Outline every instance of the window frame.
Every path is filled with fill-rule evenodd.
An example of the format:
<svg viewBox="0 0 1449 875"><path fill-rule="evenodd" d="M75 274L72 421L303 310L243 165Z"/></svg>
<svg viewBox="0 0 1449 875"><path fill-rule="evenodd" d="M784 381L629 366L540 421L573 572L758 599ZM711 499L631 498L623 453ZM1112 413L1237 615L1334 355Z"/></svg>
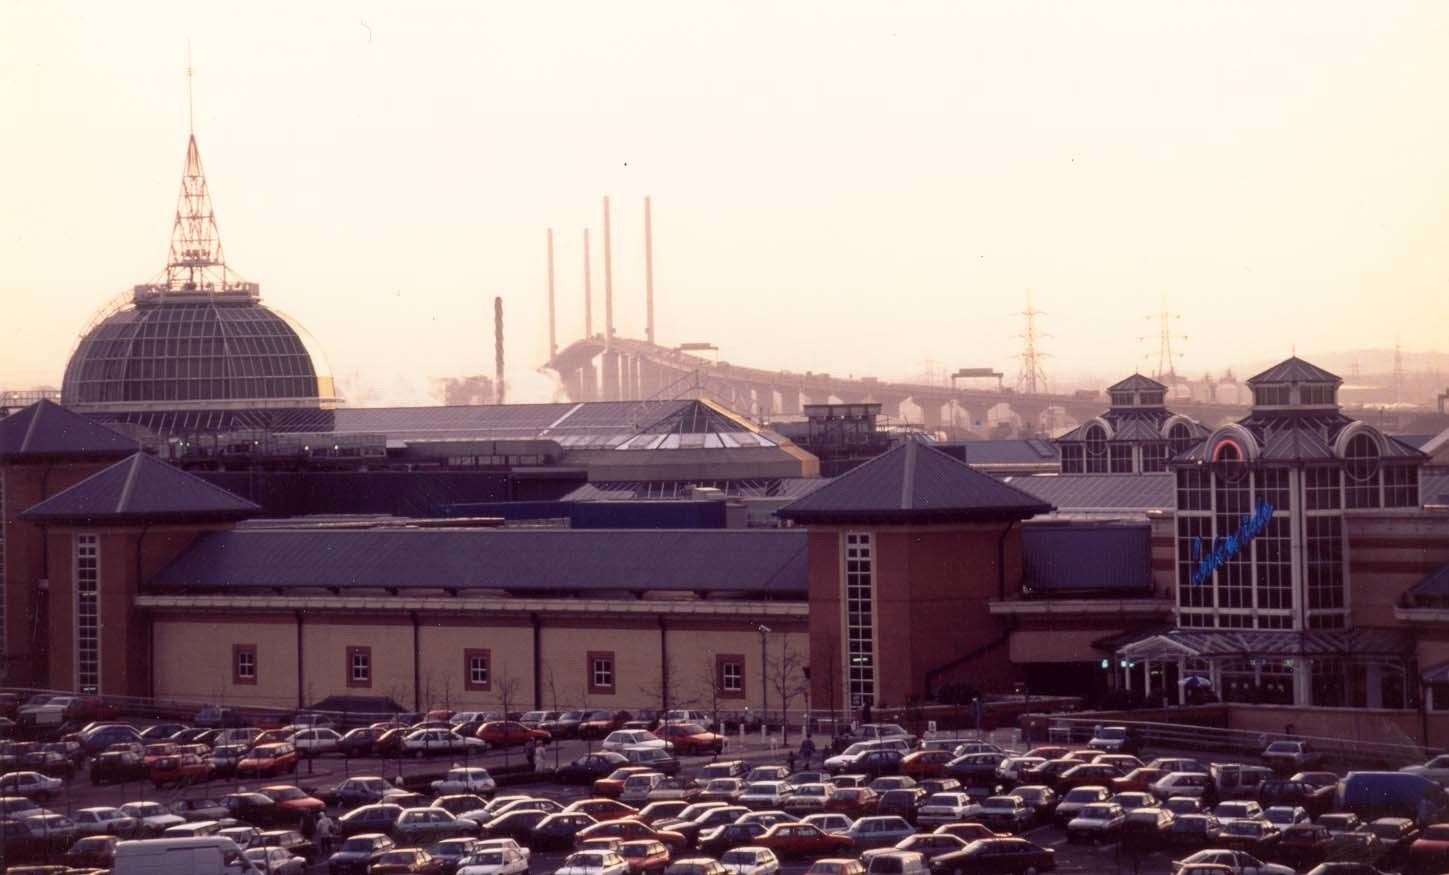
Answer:
<svg viewBox="0 0 1449 875"><path fill-rule="evenodd" d="M483 648L466 648L464 652L464 686L467 691L488 692L492 690L492 672L491 649ZM484 660L484 668L485 680L481 682L474 680L473 661L480 658Z"/></svg>
<svg viewBox="0 0 1449 875"><path fill-rule="evenodd" d="M742 699L746 694L746 683L745 658L743 654L716 654L716 679L719 698ZM738 683L737 688L731 688L728 683L727 667L732 666L737 667Z"/></svg>
<svg viewBox="0 0 1449 875"><path fill-rule="evenodd" d="M256 685L258 681L258 660L257 645L253 643L237 643L232 646L232 680L234 685ZM251 674L247 675L243 673L241 661L243 656L250 656L251 668Z"/></svg>
<svg viewBox="0 0 1449 875"><path fill-rule="evenodd" d="M588 651L586 658L586 683L588 693L592 695L613 695L618 691L617 661L614 651ZM595 662L607 660L608 664L607 672L609 682L605 684L596 683L597 674Z"/></svg>
<svg viewBox="0 0 1449 875"><path fill-rule="evenodd" d="M371 647L362 645L350 645L346 647L344 669L347 688L371 688L375 674ZM354 665L354 658L361 655L365 659L366 677L362 679L355 678Z"/></svg>

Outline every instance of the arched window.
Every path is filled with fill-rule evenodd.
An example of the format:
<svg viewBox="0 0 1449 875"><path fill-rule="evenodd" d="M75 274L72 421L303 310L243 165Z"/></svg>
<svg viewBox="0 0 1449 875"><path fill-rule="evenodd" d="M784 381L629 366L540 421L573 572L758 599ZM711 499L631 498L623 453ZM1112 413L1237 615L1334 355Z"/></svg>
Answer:
<svg viewBox="0 0 1449 875"><path fill-rule="evenodd" d="M1242 449L1236 442L1230 439L1220 440L1214 447L1211 458L1219 478L1229 482L1236 482L1241 479L1246 472L1245 459Z"/></svg>
<svg viewBox="0 0 1449 875"><path fill-rule="evenodd" d="M1086 459L1086 473L1108 473L1107 448L1107 438L1105 429L1098 425L1092 425L1085 431Z"/></svg>
<svg viewBox="0 0 1449 875"><path fill-rule="evenodd" d="M1363 482L1372 478L1378 472L1379 457L1378 446L1369 434L1359 434L1350 439L1345 451L1345 464L1348 475L1354 481Z"/></svg>
<svg viewBox="0 0 1449 875"><path fill-rule="evenodd" d="M1345 505L1350 508L1369 508L1382 506L1379 479L1379 454L1378 445L1371 435L1360 433L1350 439L1345 448Z"/></svg>
<svg viewBox="0 0 1449 875"><path fill-rule="evenodd" d="M1191 448L1194 442L1191 431L1185 423L1179 422L1171 427L1168 434L1172 454L1175 456Z"/></svg>

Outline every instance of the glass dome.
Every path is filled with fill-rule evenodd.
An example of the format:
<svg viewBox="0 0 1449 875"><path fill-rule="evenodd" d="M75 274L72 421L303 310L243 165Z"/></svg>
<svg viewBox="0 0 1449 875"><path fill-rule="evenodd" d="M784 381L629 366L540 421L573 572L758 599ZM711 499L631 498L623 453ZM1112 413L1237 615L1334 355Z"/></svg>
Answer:
<svg viewBox="0 0 1449 875"><path fill-rule="evenodd" d="M66 369L62 391L64 404L79 410L100 411L314 407L336 400L331 377L313 342L302 329L282 315L260 304L255 295L202 292L142 295L138 292L133 303L100 321L81 340Z"/></svg>

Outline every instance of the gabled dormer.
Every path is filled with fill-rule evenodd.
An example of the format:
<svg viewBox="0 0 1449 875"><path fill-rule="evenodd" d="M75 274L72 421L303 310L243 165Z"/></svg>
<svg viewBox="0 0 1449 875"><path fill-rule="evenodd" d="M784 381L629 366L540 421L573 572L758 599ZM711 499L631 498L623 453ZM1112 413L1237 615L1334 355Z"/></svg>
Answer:
<svg viewBox="0 0 1449 875"><path fill-rule="evenodd" d="M1133 375L1107 388L1110 408L1115 411L1165 408L1167 387L1163 384L1135 372Z"/></svg>

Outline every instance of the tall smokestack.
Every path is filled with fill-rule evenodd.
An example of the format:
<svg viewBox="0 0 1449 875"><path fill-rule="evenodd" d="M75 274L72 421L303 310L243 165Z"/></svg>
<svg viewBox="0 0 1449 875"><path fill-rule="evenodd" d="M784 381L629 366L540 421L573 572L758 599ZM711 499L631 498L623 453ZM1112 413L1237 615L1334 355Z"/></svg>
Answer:
<svg viewBox="0 0 1449 875"><path fill-rule="evenodd" d="M495 393L496 403L502 405L505 401L504 364L504 342L503 303L501 297L495 297L494 304L496 372L495 383Z"/></svg>
<svg viewBox="0 0 1449 875"><path fill-rule="evenodd" d="M585 339L593 337L592 325L591 280L590 249L589 229L585 228L583 232L583 254L585 313Z"/></svg>
<svg viewBox="0 0 1449 875"><path fill-rule="evenodd" d="M651 198L646 196L644 200L645 235L646 304L646 338L648 343L652 345L655 341L654 302L654 293L652 273L652 237Z"/></svg>
<svg viewBox="0 0 1449 875"><path fill-rule="evenodd" d="M609 200L607 195L603 197L603 231L604 237L603 248L605 283L605 343L606 349L611 348L614 331L612 299L611 240L610 213Z"/></svg>
<svg viewBox="0 0 1449 875"><path fill-rule="evenodd" d="M551 227L547 232L547 262L548 324L550 360L554 359L557 355L554 261L553 233Z"/></svg>

